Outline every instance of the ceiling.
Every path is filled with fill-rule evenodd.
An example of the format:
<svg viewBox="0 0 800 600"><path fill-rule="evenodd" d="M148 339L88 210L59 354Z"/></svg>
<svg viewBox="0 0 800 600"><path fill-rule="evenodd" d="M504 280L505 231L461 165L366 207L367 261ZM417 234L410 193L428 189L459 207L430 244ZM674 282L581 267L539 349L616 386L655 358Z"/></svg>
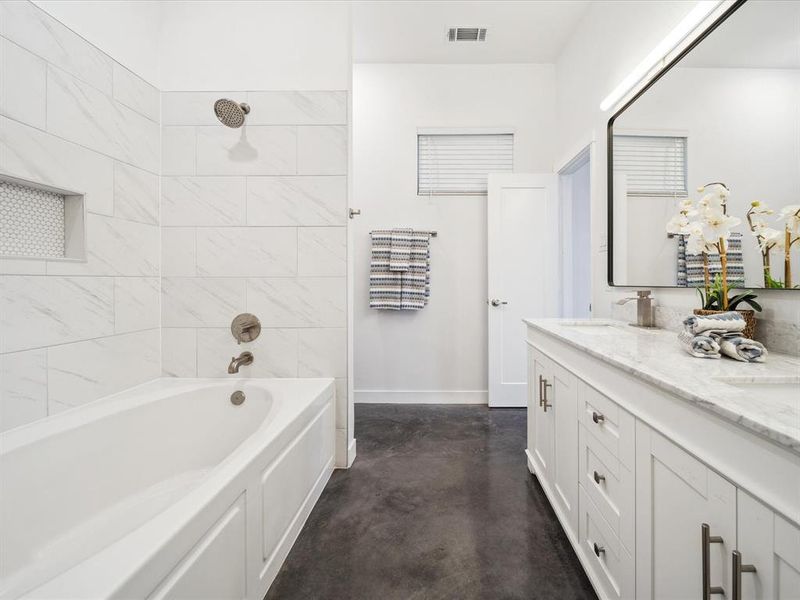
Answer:
<svg viewBox="0 0 800 600"><path fill-rule="evenodd" d="M394 1L363 0L354 2L353 25L354 63L553 63L588 7L589 2L581 0L455 1L426 0ZM488 27L486 42L446 42L446 32L449 27Z"/></svg>
<svg viewBox="0 0 800 600"><path fill-rule="evenodd" d="M800 69L800 1L762 0L758 2L748 2L741 7L704 40L680 63L681 67Z"/></svg>

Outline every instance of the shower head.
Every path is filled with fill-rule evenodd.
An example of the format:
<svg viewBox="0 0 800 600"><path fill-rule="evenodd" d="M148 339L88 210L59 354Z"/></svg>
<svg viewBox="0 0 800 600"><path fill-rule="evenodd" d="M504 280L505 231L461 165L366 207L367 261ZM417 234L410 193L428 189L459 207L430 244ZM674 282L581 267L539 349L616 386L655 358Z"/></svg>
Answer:
<svg viewBox="0 0 800 600"><path fill-rule="evenodd" d="M248 104L244 103L238 103L233 100L223 98L218 100L214 104L214 111L219 121L225 126L233 128L239 128L244 124L246 115L250 112L250 108Z"/></svg>

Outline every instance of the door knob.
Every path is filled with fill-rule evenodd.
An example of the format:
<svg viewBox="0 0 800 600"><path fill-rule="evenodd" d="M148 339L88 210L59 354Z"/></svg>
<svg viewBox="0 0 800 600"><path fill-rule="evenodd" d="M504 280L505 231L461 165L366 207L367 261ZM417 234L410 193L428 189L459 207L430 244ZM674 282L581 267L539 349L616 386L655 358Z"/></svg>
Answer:
<svg viewBox="0 0 800 600"><path fill-rule="evenodd" d="M502 301L498 299L492 299L486 302L489 303L494 307L497 307L501 305L505 305L509 303L506 301Z"/></svg>
<svg viewBox="0 0 800 600"><path fill-rule="evenodd" d="M349 214L349 219L354 219L355 216L357 216L361 215L361 209L351 208L350 207L348 215Z"/></svg>

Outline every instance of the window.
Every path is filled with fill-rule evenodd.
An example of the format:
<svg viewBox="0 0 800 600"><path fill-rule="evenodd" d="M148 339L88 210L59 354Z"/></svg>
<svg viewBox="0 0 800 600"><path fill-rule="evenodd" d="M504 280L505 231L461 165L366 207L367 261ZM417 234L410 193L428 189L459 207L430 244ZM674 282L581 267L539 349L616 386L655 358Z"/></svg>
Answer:
<svg viewBox="0 0 800 600"><path fill-rule="evenodd" d="M513 171L513 133L508 133L418 134L418 195L486 195L488 191L488 173L509 173Z"/></svg>
<svg viewBox="0 0 800 600"><path fill-rule="evenodd" d="M633 135L613 135L614 171L625 176L627 196L679 197L688 196L687 181L687 138L675 136Z"/></svg>

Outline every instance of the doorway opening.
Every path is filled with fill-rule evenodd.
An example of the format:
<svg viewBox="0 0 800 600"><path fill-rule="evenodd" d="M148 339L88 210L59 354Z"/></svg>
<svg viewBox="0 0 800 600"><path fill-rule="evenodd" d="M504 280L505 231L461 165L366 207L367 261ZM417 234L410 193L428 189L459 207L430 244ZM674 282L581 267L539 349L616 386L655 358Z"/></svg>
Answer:
<svg viewBox="0 0 800 600"><path fill-rule="evenodd" d="M592 312L591 298L591 155L589 144L559 171L560 219L560 233L559 238L561 242L560 267L561 273L560 300L561 316L567 318L589 318Z"/></svg>

